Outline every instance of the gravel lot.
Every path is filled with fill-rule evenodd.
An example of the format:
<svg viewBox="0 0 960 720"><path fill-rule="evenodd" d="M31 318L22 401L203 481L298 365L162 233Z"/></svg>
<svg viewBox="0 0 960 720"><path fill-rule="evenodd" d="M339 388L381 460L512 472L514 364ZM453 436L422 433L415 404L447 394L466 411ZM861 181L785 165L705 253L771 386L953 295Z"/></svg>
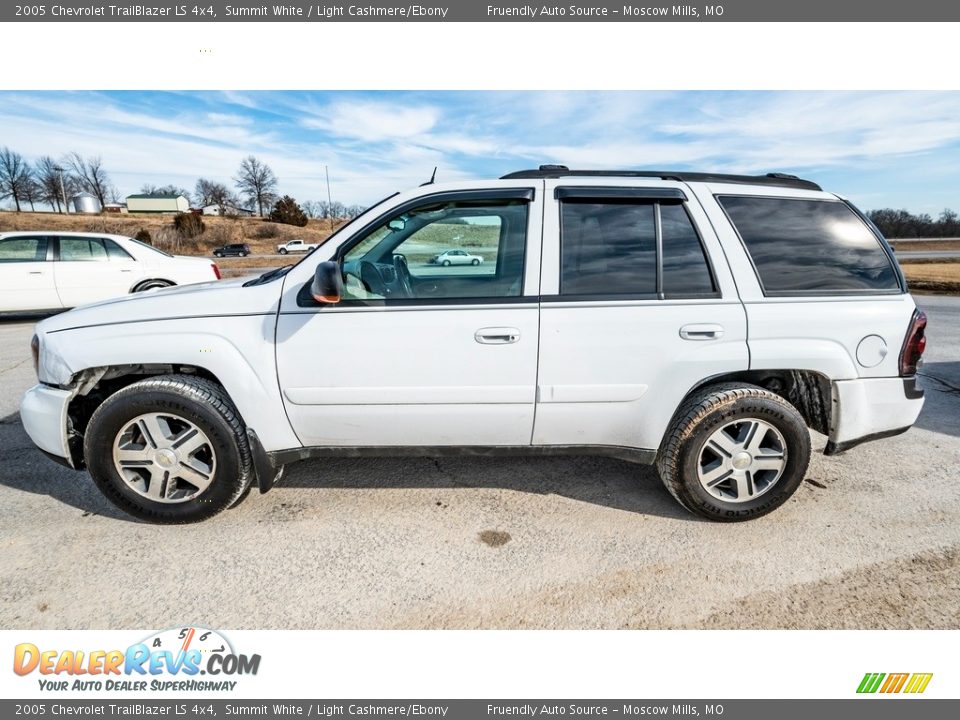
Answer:
<svg viewBox="0 0 960 720"><path fill-rule="evenodd" d="M41 455L24 434L16 411L21 393L35 381L28 346L33 320L0 321L0 628L160 628L187 622L229 628L960 628L960 298L919 296L930 317L924 384L928 400L917 426L904 436L862 446L834 459L815 455L805 484L792 501L771 516L739 525L719 525L694 519L673 503L651 468L597 458L340 460L309 461L291 467L283 485L201 525L158 528L132 521L104 501L87 476L57 466ZM815 449L822 450L825 439L815 435Z"/></svg>

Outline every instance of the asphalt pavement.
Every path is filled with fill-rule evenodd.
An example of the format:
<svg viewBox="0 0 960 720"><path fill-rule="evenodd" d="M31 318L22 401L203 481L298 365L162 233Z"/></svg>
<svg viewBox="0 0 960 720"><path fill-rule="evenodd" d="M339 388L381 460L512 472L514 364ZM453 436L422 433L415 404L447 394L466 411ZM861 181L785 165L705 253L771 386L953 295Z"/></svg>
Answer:
<svg viewBox="0 0 960 720"><path fill-rule="evenodd" d="M33 321L0 321L0 628L163 628L187 622L226 629L249 628L955 628L960 627L960 298L917 296L931 318L922 380L928 400L916 427L905 435L865 445L831 459L815 453L805 482L792 500L774 514L748 523L722 526L692 517L670 498L652 469L612 459L584 457L512 459L485 458L357 459L306 461L291 467L283 484L262 497L255 492L237 507L199 525L167 527L138 523L111 507L86 475L57 466L32 447L16 415L20 394L35 381L28 346ZM814 448L822 451L825 438L814 435Z"/></svg>

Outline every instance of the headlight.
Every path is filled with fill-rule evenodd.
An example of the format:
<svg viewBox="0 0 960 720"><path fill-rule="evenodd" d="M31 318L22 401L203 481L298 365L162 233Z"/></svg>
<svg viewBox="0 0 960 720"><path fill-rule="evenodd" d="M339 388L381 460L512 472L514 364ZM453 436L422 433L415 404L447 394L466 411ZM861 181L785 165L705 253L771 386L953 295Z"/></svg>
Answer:
<svg viewBox="0 0 960 720"><path fill-rule="evenodd" d="M39 359L40 343L38 335L34 334L31 340L31 348L33 361L35 372L39 377Z"/></svg>

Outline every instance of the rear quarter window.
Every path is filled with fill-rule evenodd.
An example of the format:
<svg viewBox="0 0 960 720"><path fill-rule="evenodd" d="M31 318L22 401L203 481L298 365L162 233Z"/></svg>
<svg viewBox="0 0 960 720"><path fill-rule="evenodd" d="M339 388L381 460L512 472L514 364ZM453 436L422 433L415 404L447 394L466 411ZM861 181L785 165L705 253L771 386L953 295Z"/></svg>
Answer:
<svg viewBox="0 0 960 720"><path fill-rule="evenodd" d="M744 196L717 196L718 201L739 235L756 269L765 295L817 295L901 292L899 276L879 239L849 206L840 201Z"/></svg>

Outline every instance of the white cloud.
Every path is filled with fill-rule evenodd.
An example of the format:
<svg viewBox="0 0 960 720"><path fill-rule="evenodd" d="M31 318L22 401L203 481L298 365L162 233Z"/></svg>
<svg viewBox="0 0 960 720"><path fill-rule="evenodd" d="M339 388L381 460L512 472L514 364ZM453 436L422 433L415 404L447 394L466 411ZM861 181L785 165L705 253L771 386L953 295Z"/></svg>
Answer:
<svg viewBox="0 0 960 720"><path fill-rule="evenodd" d="M335 103L327 109L304 119L303 124L307 127L322 130L338 137L374 142L417 137L431 131L438 121L440 113L438 109L428 106L410 106L398 103L369 101L351 101Z"/></svg>

